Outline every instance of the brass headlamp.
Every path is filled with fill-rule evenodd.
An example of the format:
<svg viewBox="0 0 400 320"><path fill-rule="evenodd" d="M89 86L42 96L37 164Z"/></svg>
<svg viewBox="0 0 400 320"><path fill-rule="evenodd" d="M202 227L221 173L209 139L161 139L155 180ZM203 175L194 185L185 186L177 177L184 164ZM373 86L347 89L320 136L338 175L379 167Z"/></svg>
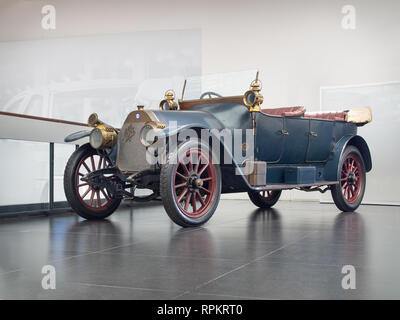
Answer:
<svg viewBox="0 0 400 320"><path fill-rule="evenodd" d="M145 124L142 128L139 135L140 139L140 143L141 142L143 146L148 147L158 141L159 137L158 138L159 131L165 129L166 125L161 122L149 121L145 123Z"/></svg>
<svg viewBox="0 0 400 320"><path fill-rule="evenodd" d="M260 92L262 87L261 83L258 79L258 77L251 83L250 88L250 90L246 91L243 97L243 102L250 112L258 112L262 111L260 105L263 103L264 99L261 93Z"/></svg>
<svg viewBox="0 0 400 320"><path fill-rule="evenodd" d="M161 101L159 106L160 110L177 110L178 106L178 104L174 101L175 97L175 94L173 90L167 90L165 94L164 99Z"/></svg>
<svg viewBox="0 0 400 320"><path fill-rule="evenodd" d="M96 113L94 113L89 116L88 121L88 127L96 127L92 131L90 135L90 142L91 146L95 149L103 149L110 148L116 144L117 140L117 131L111 126L101 121Z"/></svg>

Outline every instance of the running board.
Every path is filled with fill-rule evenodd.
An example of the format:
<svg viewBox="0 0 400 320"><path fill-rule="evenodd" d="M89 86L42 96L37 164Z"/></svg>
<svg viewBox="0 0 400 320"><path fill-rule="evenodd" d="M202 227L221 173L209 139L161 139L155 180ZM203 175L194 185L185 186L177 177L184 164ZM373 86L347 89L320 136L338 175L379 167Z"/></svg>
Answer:
<svg viewBox="0 0 400 320"><path fill-rule="evenodd" d="M273 190L285 190L298 188L309 187L314 187L328 185L334 185L339 183L339 181L321 181L311 184L269 184L262 186L252 187L252 190L256 191Z"/></svg>

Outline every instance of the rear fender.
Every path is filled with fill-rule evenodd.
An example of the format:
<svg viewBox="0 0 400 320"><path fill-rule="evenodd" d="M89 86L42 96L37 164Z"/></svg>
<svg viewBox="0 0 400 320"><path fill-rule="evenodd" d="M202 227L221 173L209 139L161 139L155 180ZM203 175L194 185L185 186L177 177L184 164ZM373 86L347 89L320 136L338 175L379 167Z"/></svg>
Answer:
<svg viewBox="0 0 400 320"><path fill-rule="evenodd" d="M357 147L361 154L363 158L367 172L371 171L372 167L372 163L370 151L368 146L366 142L361 136L356 135L354 136L346 136L340 139L336 145L333 150L333 157L326 163L324 172L325 180L330 181L338 181L340 178L340 170L339 166L340 160L345 149L349 145Z"/></svg>

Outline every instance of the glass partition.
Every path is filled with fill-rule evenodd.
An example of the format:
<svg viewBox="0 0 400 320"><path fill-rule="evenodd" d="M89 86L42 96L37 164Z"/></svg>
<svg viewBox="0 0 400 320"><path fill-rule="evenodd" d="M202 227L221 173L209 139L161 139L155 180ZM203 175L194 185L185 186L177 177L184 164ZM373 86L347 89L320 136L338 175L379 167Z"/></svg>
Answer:
<svg viewBox="0 0 400 320"><path fill-rule="evenodd" d="M183 99L186 100L199 99L204 92L213 92L223 97L230 96L236 96L243 95L245 91L249 90L250 84L256 78L257 70L248 70L236 72L212 74L199 76L188 77L186 80L186 86ZM210 97L206 95L205 98ZM181 98L180 94L178 98Z"/></svg>
<svg viewBox="0 0 400 320"><path fill-rule="evenodd" d="M4 206L35 203L47 203L49 200L49 143L39 142L32 142L0 139L0 148L2 152L0 159L0 167L3 168L0 181L0 206Z"/></svg>

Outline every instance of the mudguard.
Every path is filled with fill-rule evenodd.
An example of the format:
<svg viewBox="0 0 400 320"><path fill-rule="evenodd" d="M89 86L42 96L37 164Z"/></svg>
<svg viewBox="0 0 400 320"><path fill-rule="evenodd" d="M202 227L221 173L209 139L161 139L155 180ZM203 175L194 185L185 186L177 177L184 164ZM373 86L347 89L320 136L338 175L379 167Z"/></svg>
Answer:
<svg viewBox="0 0 400 320"><path fill-rule="evenodd" d="M197 128L202 129L216 129L220 130L224 128L223 124L219 121L213 116L209 113L202 111L187 111L183 112L169 111L152 111L156 118L161 122L168 126L160 132L165 136L172 136L185 129Z"/></svg>
<svg viewBox="0 0 400 320"><path fill-rule="evenodd" d="M90 134L92 130L83 130L71 134L64 138L64 142L68 143L71 142L75 141L90 135Z"/></svg>
<svg viewBox="0 0 400 320"><path fill-rule="evenodd" d="M370 151L368 146L365 140L361 136L355 135L351 135L342 137L335 146L333 150L333 157L326 163L324 172L325 180L330 181L338 181L340 178L340 172L339 163L342 156L344 150L349 144L358 148L364 160L366 168L366 172L371 171L372 167L372 161Z"/></svg>
<svg viewBox="0 0 400 320"><path fill-rule="evenodd" d="M226 145L219 134L224 129L228 130L233 135L232 129L228 128L217 118L208 112L200 111L187 111L178 113L173 111L152 111L157 119L162 123L166 124L166 128L158 132L158 137L163 138L174 136L188 129L192 129L199 133L199 130L204 129L209 130L210 137L213 138L221 144L220 155L226 152L227 158L224 158L237 167L239 167L234 158L234 152L233 147ZM199 134L195 137L201 138Z"/></svg>
<svg viewBox="0 0 400 320"><path fill-rule="evenodd" d="M164 138L174 136L188 129L192 129L197 131L203 129L208 129L211 137L213 140L218 142L220 147L220 161L226 160L234 169L235 177L236 183L242 185L245 190L251 190L253 188L248 182L243 173L242 163L238 163L237 159L235 159L233 147L227 146L218 134L223 129L229 129L217 118L210 113L198 110L194 111L187 111L179 113L175 111L152 111L156 118L161 122L167 125L165 129L161 130L158 134L160 138ZM226 162L220 162L221 164Z"/></svg>

